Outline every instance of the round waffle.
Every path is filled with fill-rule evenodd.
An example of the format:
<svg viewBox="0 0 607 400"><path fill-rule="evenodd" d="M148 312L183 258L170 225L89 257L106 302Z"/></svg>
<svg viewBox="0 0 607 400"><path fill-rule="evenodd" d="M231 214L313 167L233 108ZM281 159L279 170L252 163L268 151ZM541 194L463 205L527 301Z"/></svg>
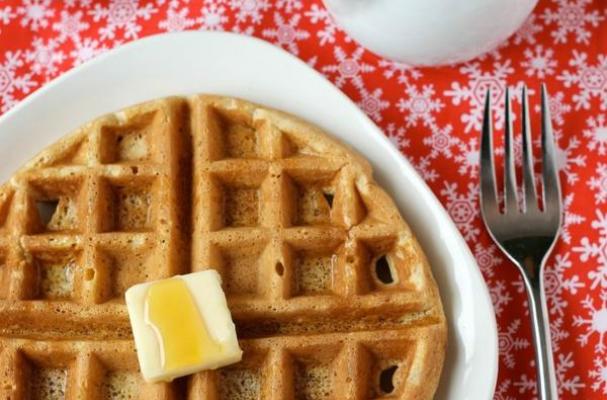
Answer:
<svg viewBox="0 0 607 400"><path fill-rule="evenodd" d="M436 390L445 354L446 324L437 288L424 254L390 197L374 182L369 164L361 157L317 128L292 116L235 98L201 95L188 98L168 98L145 103L93 121L38 155L0 189L0 397L14 399L235 399L431 399ZM141 380L123 294L133 284L207 268L219 270L244 353L242 363L161 384L147 384Z"/></svg>

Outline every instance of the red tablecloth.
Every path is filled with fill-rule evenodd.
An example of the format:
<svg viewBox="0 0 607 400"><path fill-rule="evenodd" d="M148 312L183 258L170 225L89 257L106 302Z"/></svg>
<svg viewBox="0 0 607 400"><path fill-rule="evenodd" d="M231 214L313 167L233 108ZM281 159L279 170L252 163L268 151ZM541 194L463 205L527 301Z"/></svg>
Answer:
<svg viewBox="0 0 607 400"><path fill-rule="evenodd" d="M492 295L500 332L500 373L495 399L533 399L535 390L533 356L524 295L517 271L493 245L481 222L478 209L478 142L484 91L490 85L503 105L504 86L518 87L525 81L534 91L530 101L537 105L540 81L547 82L552 96L551 108L558 141L558 156L564 192L566 213L563 233L548 266L546 279L561 399L602 399L607 397L607 2L603 0L543 0L518 33L493 53L465 64L433 69L412 69L381 59L362 48L335 26L320 0L204 0L128 0L96 1L6 0L0 3L0 112L4 112L51 79L105 51L126 42L159 32L189 29L228 30L257 36L287 49L327 76L383 128L386 134L418 170L452 216L476 256ZM503 118L498 115L498 130Z"/></svg>

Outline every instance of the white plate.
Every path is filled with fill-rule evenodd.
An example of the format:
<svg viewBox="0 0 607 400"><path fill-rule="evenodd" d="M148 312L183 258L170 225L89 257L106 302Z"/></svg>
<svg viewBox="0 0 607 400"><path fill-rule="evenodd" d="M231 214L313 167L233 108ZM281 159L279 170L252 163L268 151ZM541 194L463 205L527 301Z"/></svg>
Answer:
<svg viewBox="0 0 607 400"><path fill-rule="evenodd" d="M440 291L449 322L448 354L437 399L474 400L491 399L495 387L498 357L496 323L489 294L471 252L444 209L412 167L374 124L341 92L303 62L284 51L260 40L228 33L188 32L151 37L119 48L65 74L30 96L0 118L0 181L6 180L13 171L44 147L92 118L145 100L171 95L204 92L237 96L291 112L315 123L361 152L374 166L376 178L393 197L417 236L430 260Z"/></svg>

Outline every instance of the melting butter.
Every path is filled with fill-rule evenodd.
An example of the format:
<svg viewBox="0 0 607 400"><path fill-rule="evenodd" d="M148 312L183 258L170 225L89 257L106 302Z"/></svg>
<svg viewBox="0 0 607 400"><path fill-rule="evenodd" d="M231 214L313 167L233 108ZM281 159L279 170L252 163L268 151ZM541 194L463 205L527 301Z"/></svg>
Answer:
<svg viewBox="0 0 607 400"><path fill-rule="evenodd" d="M205 362L205 358L210 359L216 358L222 351L222 346L216 343L211 337L191 294L185 282L179 278L175 278L154 283L148 290L146 301L146 322L154 328L161 348L161 364L166 373Z"/></svg>
<svg viewBox="0 0 607 400"><path fill-rule="evenodd" d="M240 361L242 356L242 351L239 346L234 325L221 284L221 277L217 271L209 269L203 271L152 282L148 282L136 285L127 290L125 297L141 372L145 380L149 382L170 381L179 377L204 370L217 368Z"/></svg>

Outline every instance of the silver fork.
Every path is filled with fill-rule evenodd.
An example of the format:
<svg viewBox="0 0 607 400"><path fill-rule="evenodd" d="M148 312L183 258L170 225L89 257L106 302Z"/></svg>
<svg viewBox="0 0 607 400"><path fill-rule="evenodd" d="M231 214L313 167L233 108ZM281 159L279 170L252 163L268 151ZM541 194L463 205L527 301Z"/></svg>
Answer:
<svg viewBox="0 0 607 400"><path fill-rule="evenodd" d="M518 268L522 275L528 298L536 359L537 381L537 392L540 400L557 400L558 396L550 336L549 320L542 277L546 260L556 241L561 225L561 192L556 161L555 147L546 87L542 84L541 97L541 128L543 207L539 207L534 176L530 121L527 89L523 87L522 96L523 201L519 203L513 153L513 132L509 89L505 94L505 123L504 208L502 213L498 205L494 167L491 98L490 91L487 91L481 142L481 210L484 222L492 238L498 246Z"/></svg>

